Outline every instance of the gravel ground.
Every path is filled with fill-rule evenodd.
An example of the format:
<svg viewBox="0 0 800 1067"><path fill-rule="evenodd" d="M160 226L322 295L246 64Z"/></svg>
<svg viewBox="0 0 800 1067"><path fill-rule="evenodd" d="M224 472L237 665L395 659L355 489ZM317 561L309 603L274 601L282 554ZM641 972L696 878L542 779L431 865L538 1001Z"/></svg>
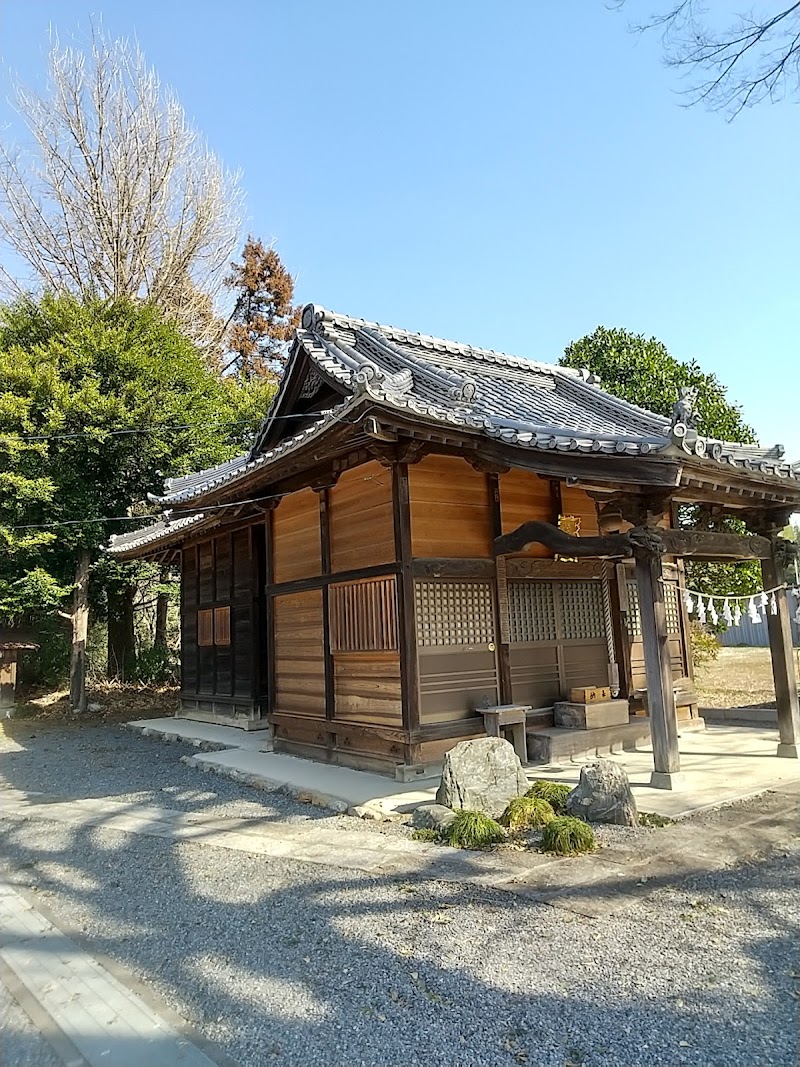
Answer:
<svg viewBox="0 0 800 1067"><path fill-rule="evenodd" d="M92 945L131 969L243 1067L327 1065L541 1065L547 1067L618 1065L791 1065L798 1062L792 988L798 962L800 849L684 886L663 887L628 911L596 921L503 894L446 884L383 879L92 828L79 831L41 821L5 826L3 851L17 866L17 877L33 883L55 916L82 930Z"/></svg>
<svg viewBox="0 0 800 1067"><path fill-rule="evenodd" d="M359 1067L514 1065L608 1067L708 1067L789 1067L798 1063L795 977L800 971L800 845L761 862L655 890L627 910L598 920L471 886L384 878L90 827L10 820L0 828L0 852L17 880L34 887L55 918L82 932L95 952L105 952L141 978L242 1067ZM333 818L278 794L260 794L222 778L202 776L177 762L183 746L157 744L117 730L82 728L23 735L16 726L0 761L8 785L71 797L108 795L218 815L321 819L374 833L374 824Z"/></svg>
<svg viewBox="0 0 800 1067"><path fill-rule="evenodd" d="M299 802L286 793L262 791L179 762L182 755L196 755L198 750L191 745L146 738L117 725L58 722L35 723L10 721L3 724L5 737L0 733L0 784L31 792L41 792L67 799L105 797L134 804L149 804L216 817L257 818L295 823L322 819L329 828L361 829L370 832L410 835L411 829L395 822L382 824L332 814L326 810ZM91 762L91 773L87 773L87 761Z"/></svg>

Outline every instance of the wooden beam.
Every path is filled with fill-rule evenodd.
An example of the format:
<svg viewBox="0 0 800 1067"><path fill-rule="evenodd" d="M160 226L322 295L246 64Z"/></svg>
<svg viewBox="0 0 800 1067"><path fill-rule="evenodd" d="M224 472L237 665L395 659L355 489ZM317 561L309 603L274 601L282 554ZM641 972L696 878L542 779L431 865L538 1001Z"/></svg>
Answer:
<svg viewBox="0 0 800 1067"><path fill-rule="evenodd" d="M413 563L413 572L416 577L427 578L449 577L466 578L492 578L495 573L494 560L479 558L414 558Z"/></svg>
<svg viewBox="0 0 800 1067"><path fill-rule="evenodd" d="M637 552L635 565L638 590L647 686L647 701L654 758L654 768L650 784L656 787L672 789L679 783L676 777L680 770L677 724L665 610L663 568L661 558L651 553Z"/></svg>
<svg viewBox="0 0 800 1067"><path fill-rule="evenodd" d="M770 539L757 535L741 535L707 531L666 529L651 527L637 527L627 532L594 537L575 536L560 530L553 524L537 521L524 523L511 533L495 538L494 549L498 556L524 551L531 544L540 543L560 555L575 557L628 558L640 549L659 554L707 560L766 559L772 552Z"/></svg>
<svg viewBox="0 0 800 1067"><path fill-rule="evenodd" d="M800 743L800 711L793 653L791 627L786 589L782 587L774 594L778 609L777 614L767 613L771 658L776 697L779 731L778 755L798 759ZM762 560L761 565L764 588L774 588L784 581L782 570L774 553L769 558Z"/></svg>
<svg viewBox="0 0 800 1067"><path fill-rule="evenodd" d="M411 531L410 493L407 464L395 464L392 470L392 489L395 553L397 562L398 636L400 661L403 728L411 734L418 730L420 725L420 699L415 596ZM413 760L413 756L409 754L409 761Z"/></svg>
<svg viewBox="0 0 800 1067"><path fill-rule="evenodd" d="M525 551L527 547L535 543L540 543L557 554L572 557L599 557L620 558L632 556L633 550L628 534L613 534L602 537L579 537L566 533L553 524L540 521L531 521L523 524L509 534L499 536L494 539L494 550L496 555L506 555Z"/></svg>

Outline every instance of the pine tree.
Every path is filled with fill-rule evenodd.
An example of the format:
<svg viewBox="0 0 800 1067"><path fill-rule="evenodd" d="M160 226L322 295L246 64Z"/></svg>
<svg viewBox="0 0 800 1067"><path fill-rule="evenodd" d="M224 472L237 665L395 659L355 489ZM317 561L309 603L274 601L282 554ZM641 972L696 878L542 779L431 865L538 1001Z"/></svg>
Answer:
<svg viewBox="0 0 800 1067"><path fill-rule="evenodd" d="M228 355L223 363L224 372L234 371L244 383L260 377L277 377L285 364L287 356L287 343L299 319L299 308L293 305L294 280L273 248L265 249L262 242L249 235L244 246L241 263L233 263L225 284L236 293L235 305L229 321L227 343Z"/></svg>

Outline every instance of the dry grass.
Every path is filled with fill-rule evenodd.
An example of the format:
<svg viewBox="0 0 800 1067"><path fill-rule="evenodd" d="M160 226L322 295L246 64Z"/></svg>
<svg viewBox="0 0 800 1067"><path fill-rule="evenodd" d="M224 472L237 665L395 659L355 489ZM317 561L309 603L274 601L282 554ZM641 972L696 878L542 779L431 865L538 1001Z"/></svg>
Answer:
<svg viewBox="0 0 800 1067"><path fill-rule="evenodd" d="M718 660L696 667L695 672L695 681L701 707L723 708L757 706L774 706L775 698L771 669L770 653L768 648L743 648L722 648Z"/></svg>
<svg viewBox="0 0 800 1067"><path fill-rule="evenodd" d="M22 687L18 697L18 706L15 717L20 718L84 721L103 721L114 722L140 718L171 716L178 710L178 690L176 686L153 687L119 684L108 682L87 686L87 700L94 708L79 720L70 714L68 699L68 690L63 688Z"/></svg>

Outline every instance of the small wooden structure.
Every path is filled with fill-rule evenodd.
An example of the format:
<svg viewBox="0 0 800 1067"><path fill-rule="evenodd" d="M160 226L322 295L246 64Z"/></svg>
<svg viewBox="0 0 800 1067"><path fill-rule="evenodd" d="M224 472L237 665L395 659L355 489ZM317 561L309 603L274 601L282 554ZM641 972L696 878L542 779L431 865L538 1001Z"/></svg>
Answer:
<svg viewBox="0 0 800 1067"><path fill-rule="evenodd" d="M591 375L341 316L309 304L304 310L279 392L249 454L213 469L167 482L158 502L169 511L163 521L113 540L110 550L117 558L180 559L182 579L182 714L250 727L272 727L276 750L386 771L436 762L457 741L485 733L481 707L527 705L528 728L553 726L553 706L574 688L604 686L632 701L646 689L655 755L655 783L670 786L679 767L674 681L692 677L683 592L683 559L761 559L766 585L780 584L783 546L778 535L789 513L800 508L800 479L781 451L702 438L684 400L669 420L608 395ZM780 755L796 755L800 727L785 594L778 593L779 612L769 620L781 731ZM703 529L683 530L675 520L682 504L702 504ZM738 537L716 528L728 514L743 519L753 533Z"/></svg>
<svg viewBox="0 0 800 1067"><path fill-rule="evenodd" d="M12 716L16 703L17 667L19 652L26 650L37 650L39 646L32 631L16 628L6 628L0 627L0 718L8 718Z"/></svg>

